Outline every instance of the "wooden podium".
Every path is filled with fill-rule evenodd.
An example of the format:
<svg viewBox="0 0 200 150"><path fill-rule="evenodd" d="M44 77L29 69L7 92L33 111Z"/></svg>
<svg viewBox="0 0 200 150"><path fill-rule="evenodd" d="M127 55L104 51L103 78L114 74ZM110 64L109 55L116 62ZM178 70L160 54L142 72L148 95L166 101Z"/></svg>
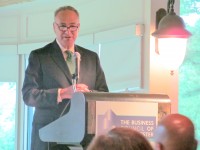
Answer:
<svg viewBox="0 0 200 150"><path fill-rule="evenodd" d="M100 92L82 93L78 92L73 95L70 104L70 109L68 113L51 123L44 127L39 130L39 134L42 141L49 142L56 142L60 144L75 145L79 145L86 146L90 142L92 137L96 134L102 134L112 128L118 126L128 127L133 128L137 130L143 134L148 138L152 138L154 129L161 118L171 112L171 103L169 98L167 95L157 94L144 94L122 93L108 93Z"/></svg>

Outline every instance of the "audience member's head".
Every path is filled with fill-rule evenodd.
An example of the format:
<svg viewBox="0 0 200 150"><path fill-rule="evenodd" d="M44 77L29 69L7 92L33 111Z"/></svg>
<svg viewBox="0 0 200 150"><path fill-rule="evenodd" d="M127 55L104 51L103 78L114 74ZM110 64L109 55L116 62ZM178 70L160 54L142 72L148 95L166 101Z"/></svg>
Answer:
<svg viewBox="0 0 200 150"><path fill-rule="evenodd" d="M158 125L155 131L155 149L158 150L196 150L197 148L197 142L195 139L195 133L194 126L191 120L185 116L184 116L180 114L170 114L163 118Z"/></svg>
<svg viewBox="0 0 200 150"><path fill-rule="evenodd" d="M135 130L128 128L120 127L116 127L109 131L107 134L103 135L96 136L92 141L88 147L87 150L153 150L150 144L147 140L142 134Z"/></svg>

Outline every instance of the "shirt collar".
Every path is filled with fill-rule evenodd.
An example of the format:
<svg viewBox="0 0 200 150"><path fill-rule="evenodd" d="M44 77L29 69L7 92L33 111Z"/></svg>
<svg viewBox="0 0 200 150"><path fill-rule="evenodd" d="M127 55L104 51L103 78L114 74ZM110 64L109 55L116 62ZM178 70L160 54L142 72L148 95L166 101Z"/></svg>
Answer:
<svg viewBox="0 0 200 150"><path fill-rule="evenodd" d="M56 40L56 41L60 48L63 54L66 50L62 45L61 45L57 39ZM74 51L75 51L75 50L74 49Z"/></svg>
<svg viewBox="0 0 200 150"><path fill-rule="evenodd" d="M61 45L57 39L56 40L56 41L60 48L63 53L67 50Z"/></svg>

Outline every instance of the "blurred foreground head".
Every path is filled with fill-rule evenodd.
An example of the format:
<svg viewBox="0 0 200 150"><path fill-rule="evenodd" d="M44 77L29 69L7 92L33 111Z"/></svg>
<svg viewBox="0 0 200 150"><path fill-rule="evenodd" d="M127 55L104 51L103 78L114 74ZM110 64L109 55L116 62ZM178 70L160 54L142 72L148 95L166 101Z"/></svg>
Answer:
<svg viewBox="0 0 200 150"><path fill-rule="evenodd" d="M163 118L158 125L155 131L155 149L158 150L196 150L197 148L197 142L195 138L195 131L194 126L191 120L187 117L183 115L179 114L170 114Z"/></svg>
<svg viewBox="0 0 200 150"><path fill-rule="evenodd" d="M153 150L153 149L150 144L147 140L142 134L135 130L129 128L121 127L116 127L109 131L107 134L103 135L96 136L89 145L87 150Z"/></svg>

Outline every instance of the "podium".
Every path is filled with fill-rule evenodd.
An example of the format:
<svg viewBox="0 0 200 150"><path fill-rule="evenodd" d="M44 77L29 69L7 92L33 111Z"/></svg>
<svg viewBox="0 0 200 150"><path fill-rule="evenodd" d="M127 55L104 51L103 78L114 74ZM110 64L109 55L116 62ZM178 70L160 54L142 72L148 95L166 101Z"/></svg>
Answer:
<svg viewBox="0 0 200 150"><path fill-rule="evenodd" d="M108 93L100 92L82 93L78 92L74 94L70 102L70 109L68 113L59 118L53 122L44 127L39 130L39 135L42 141L47 142L55 142L60 144L73 145L77 146L80 145L84 147L89 143L94 135L102 134L106 132L110 129L114 127L119 126L133 128L137 130L143 134L148 138L153 138L154 130L157 124L161 118L171 112L171 101L167 95L159 94L154 94L120 93Z"/></svg>

